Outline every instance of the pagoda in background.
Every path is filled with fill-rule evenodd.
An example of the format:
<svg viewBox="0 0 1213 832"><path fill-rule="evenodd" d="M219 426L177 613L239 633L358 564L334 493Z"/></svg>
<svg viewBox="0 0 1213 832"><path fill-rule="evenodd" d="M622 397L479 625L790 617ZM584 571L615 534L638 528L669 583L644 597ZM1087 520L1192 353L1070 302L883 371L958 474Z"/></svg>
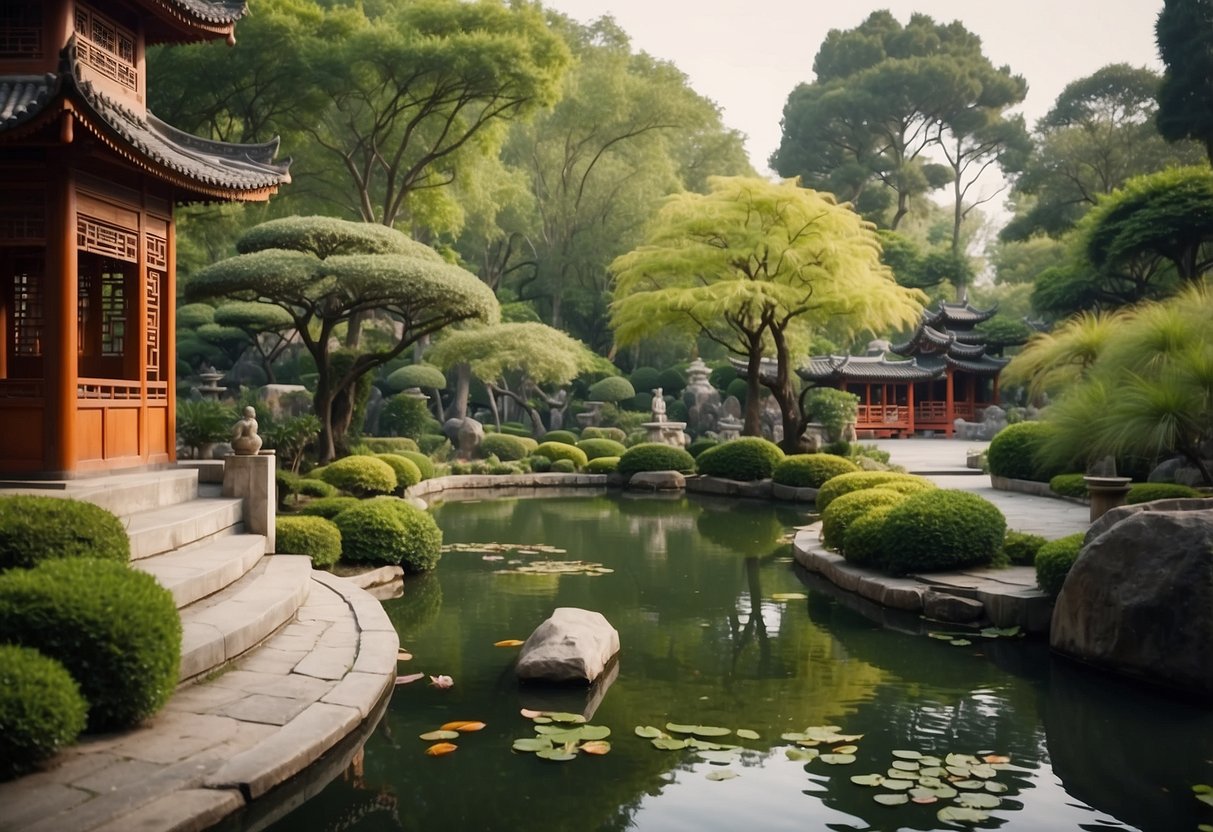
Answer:
<svg viewBox="0 0 1213 832"><path fill-rule="evenodd" d="M254 145L227 144L186 134L160 121L147 110L146 47L224 38L234 44L234 27L247 10L242 0L3 0L0 28L0 224L0 475L67 477L163 464L175 459L175 249L173 208L182 202L265 201L289 179L288 163L276 163L277 141Z"/></svg>

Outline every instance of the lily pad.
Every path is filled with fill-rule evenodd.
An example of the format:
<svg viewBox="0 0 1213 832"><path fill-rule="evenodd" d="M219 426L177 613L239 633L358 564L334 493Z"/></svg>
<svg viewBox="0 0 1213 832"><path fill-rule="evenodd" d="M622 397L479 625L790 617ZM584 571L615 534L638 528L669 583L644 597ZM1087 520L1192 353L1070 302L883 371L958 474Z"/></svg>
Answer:
<svg viewBox="0 0 1213 832"><path fill-rule="evenodd" d="M942 762L938 757L924 755L919 758L918 759L919 764L924 767L935 767L942 766Z"/></svg>
<svg viewBox="0 0 1213 832"><path fill-rule="evenodd" d="M897 758L904 760L920 760L923 756L920 752L912 750L893 750L892 755Z"/></svg>
<svg viewBox="0 0 1213 832"><path fill-rule="evenodd" d="M445 740L456 739L459 735L457 731L451 730L436 730L420 734L419 738L425 741L430 742Z"/></svg>
<svg viewBox="0 0 1213 832"><path fill-rule="evenodd" d="M857 758L852 754L838 754L832 753L830 754L821 754L819 758L824 762L831 765L842 765L851 764L855 762Z"/></svg>
<svg viewBox="0 0 1213 832"><path fill-rule="evenodd" d="M533 738L522 738L514 740L512 747L515 751L531 753L549 749L552 747L551 741L544 737L537 737Z"/></svg>
<svg viewBox="0 0 1213 832"><path fill-rule="evenodd" d="M771 595L771 599L778 602L783 602L803 600L807 600L807 594L796 592L787 592L785 593L775 593Z"/></svg>
<svg viewBox="0 0 1213 832"><path fill-rule="evenodd" d="M988 793L984 792L973 792L963 793L957 796L956 801L958 804L969 808L980 809L993 809L1000 805L1001 799L994 795Z"/></svg>
<svg viewBox="0 0 1213 832"><path fill-rule="evenodd" d="M734 770L730 769L710 771L706 776L706 779L714 781L723 781L733 779L739 776Z"/></svg>
<svg viewBox="0 0 1213 832"><path fill-rule="evenodd" d="M687 748L687 741L665 737L651 739L653 746L661 750L673 751L674 750L681 750Z"/></svg>
<svg viewBox="0 0 1213 832"><path fill-rule="evenodd" d="M941 799L950 799L955 797L958 795L958 791L950 786L943 786L933 787L931 790L935 795Z"/></svg>
<svg viewBox="0 0 1213 832"><path fill-rule="evenodd" d="M955 788L965 790L980 790L984 789L984 783L979 780L961 780L955 782L952 784Z"/></svg>
<svg viewBox="0 0 1213 832"><path fill-rule="evenodd" d="M887 776L892 779L911 780L918 780L920 775L916 772L903 770L894 768L887 769Z"/></svg>
<svg viewBox="0 0 1213 832"><path fill-rule="evenodd" d="M857 745L841 745L832 749L832 752L836 754L854 754L859 750Z"/></svg>
<svg viewBox="0 0 1213 832"><path fill-rule="evenodd" d="M582 740L591 741L602 740L611 735L611 729L605 726L591 725L586 725L576 730L580 735Z"/></svg>
<svg viewBox="0 0 1213 832"><path fill-rule="evenodd" d="M1006 784L991 780L985 782L985 791L995 794L1001 794L1007 792L1009 788Z"/></svg>
<svg viewBox="0 0 1213 832"><path fill-rule="evenodd" d="M970 766L970 772L972 776L983 779L989 779L995 777L997 772L994 768L988 765Z"/></svg>
<svg viewBox="0 0 1213 832"><path fill-rule="evenodd" d="M899 791L907 791L915 787L914 781L909 780L887 779L880 785L884 788Z"/></svg>
<svg viewBox="0 0 1213 832"><path fill-rule="evenodd" d="M919 772L920 776L924 778L936 778L943 777L946 772L944 768L938 766L920 767Z"/></svg>
<svg viewBox="0 0 1213 832"><path fill-rule="evenodd" d="M686 740L688 747L697 750L722 750L737 749L741 747L733 744L723 744L691 737Z"/></svg>
<svg viewBox="0 0 1213 832"><path fill-rule="evenodd" d="M785 755L789 760L796 761L810 761L819 756L819 752L815 749L797 748L785 748Z"/></svg>
<svg viewBox="0 0 1213 832"><path fill-rule="evenodd" d="M919 763L907 760L896 760L892 762L892 767L899 770L911 772L918 772L920 769Z"/></svg>
<svg viewBox="0 0 1213 832"><path fill-rule="evenodd" d="M697 753L700 758L710 763L725 765L739 761L741 755L736 751L708 750L706 751L698 751Z"/></svg>
<svg viewBox="0 0 1213 832"><path fill-rule="evenodd" d="M909 797L905 794L900 794L895 793L891 794L878 794L873 796L873 800L881 805L890 806L894 806L903 805L909 802Z"/></svg>
<svg viewBox="0 0 1213 832"><path fill-rule="evenodd" d="M562 747L558 748L551 748L537 752L536 756L542 759L561 762L575 759L577 755L573 752L568 751Z"/></svg>
<svg viewBox="0 0 1213 832"><path fill-rule="evenodd" d="M669 731L673 733L690 734L703 737L710 737L725 736L732 733L732 729L714 726L688 725L667 723L665 727Z"/></svg>
<svg viewBox="0 0 1213 832"><path fill-rule="evenodd" d="M636 726L634 730L635 735L644 738L653 739L667 737L668 735L660 729L653 726Z"/></svg>
<svg viewBox="0 0 1213 832"><path fill-rule="evenodd" d="M951 806L940 809L937 814L937 818L941 821L946 822L961 822L976 823L989 819L989 814L985 812L964 807Z"/></svg>
<svg viewBox="0 0 1213 832"><path fill-rule="evenodd" d="M988 764L1005 764L1010 763L1011 759L1009 756L1003 755L990 754L982 757L982 761Z"/></svg>
<svg viewBox="0 0 1213 832"><path fill-rule="evenodd" d="M582 714L562 712L545 712L541 715L548 717L554 722L578 724L582 724L586 722L586 718Z"/></svg>
<svg viewBox="0 0 1213 832"><path fill-rule="evenodd" d="M807 740L809 739L805 733L801 732L787 732L782 734L781 735L781 739L786 741L797 742Z"/></svg>
<svg viewBox="0 0 1213 832"><path fill-rule="evenodd" d="M954 753L949 753L945 760L947 765L973 765L980 764L981 760L971 755Z"/></svg>
<svg viewBox="0 0 1213 832"><path fill-rule="evenodd" d="M954 776L964 778L968 778L970 773L970 767L966 765L948 765L946 769L948 773Z"/></svg>
<svg viewBox="0 0 1213 832"><path fill-rule="evenodd" d="M879 774L867 774L865 775L854 775L850 777L851 782L863 786L874 787L882 784L886 778Z"/></svg>
<svg viewBox="0 0 1213 832"><path fill-rule="evenodd" d="M949 642L950 645L960 647L969 646L973 643L967 639L954 639Z"/></svg>
<svg viewBox="0 0 1213 832"><path fill-rule="evenodd" d="M750 729L746 729L737 729L735 733L739 738L751 740L757 740L760 738L758 733Z"/></svg>

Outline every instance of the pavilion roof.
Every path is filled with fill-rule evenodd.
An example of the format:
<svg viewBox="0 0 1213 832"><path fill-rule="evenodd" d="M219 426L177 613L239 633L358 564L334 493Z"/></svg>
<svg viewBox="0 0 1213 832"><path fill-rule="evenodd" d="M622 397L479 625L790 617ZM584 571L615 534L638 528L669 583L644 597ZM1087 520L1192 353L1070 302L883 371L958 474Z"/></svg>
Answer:
<svg viewBox="0 0 1213 832"><path fill-rule="evenodd" d="M850 381L862 382L866 381L879 382L889 381L910 382L929 380L942 377L944 370L942 364L938 367L927 366L914 357L907 360L890 360L886 355L862 356L840 355L812 356L806 365L796 371L801 378L807 381L845 382Z"/></svg>
<svg viewBox="0 0 1213 832"><path fill-rule="evenodd" d="M996 314L997 306L987 310L980 310L974 307L967 301L950 303L941 301L935 309L927 311L924 317L926 323L935 327L969 329L973 326L988 320Z"/></svg>
<svg viewBox="0 0 1213 832"><path fill-rule="evenodd" d="M147 19L146 35L148 43L186 42L226 37L233 43L235 23L248 13L246 0L135 0L151 12L151 16Z"/></svg>

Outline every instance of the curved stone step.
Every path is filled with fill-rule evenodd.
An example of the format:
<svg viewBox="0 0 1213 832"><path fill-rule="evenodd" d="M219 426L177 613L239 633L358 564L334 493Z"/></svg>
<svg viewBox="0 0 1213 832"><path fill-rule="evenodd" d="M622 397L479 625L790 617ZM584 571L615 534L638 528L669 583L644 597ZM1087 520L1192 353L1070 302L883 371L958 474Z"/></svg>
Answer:
<svg viewBox="0 0 1213 832"><path fill-rule="evenodd" d="M140 512L124 519L131 542L131 559L136 560L171 551L218 535L234 533L242 519L242 500L238 498L199 499Z"/></svg>
<svg viewBox="0 0 1213 832"><path fill-rule="evenodd" d="M135 561L133 567L153 575L161 585L170 590L179 609L219 591L238 580L256 565L265 552L265 537L260 535L234 534L209 539L197 545Z"/></svg>
<svg viewBox="0 0 1213 832"><path fill-rule="evenodd" d="M275 555L262 558L254 568L236 582L217 593L181 609L183 637L180 679L184 682L223 666L256 646L293 617L308 596L311 583L311 562L307 556Z"/></svg>
<svg viewBox="0 0 1213 832"><path fill-rule="evenodd" d="M193 470L169 468L160 470L123 474L114 474L70 480L9 483L4 492L9 495L17 493L76 499L93 503L123 518L136 513L190 501L198 496L198 472Z"/></svg>

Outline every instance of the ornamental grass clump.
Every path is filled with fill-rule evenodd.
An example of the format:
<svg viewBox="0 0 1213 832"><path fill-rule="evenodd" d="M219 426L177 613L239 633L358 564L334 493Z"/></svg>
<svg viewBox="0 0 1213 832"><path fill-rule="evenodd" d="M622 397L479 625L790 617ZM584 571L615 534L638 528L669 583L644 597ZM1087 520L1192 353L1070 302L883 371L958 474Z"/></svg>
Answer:
<svg viewBox="0 0 1213 832"><path fill-rule="evenodd" d="M130 557L130 543L123 524L115 515L94 504L76 500L37 496L16 495L0 498L0 571L16 567L31 568L48 559L92 557L126 563Z"/></svg>
<svg viewBox="0 0 1213 832"><path fill-rule="evenodd" d="M775 466L772 476L773 481L778 484L798 488L819 488L828 480L841 474L860 471L860 467L847 458L831 454L816 453L814 454L799 454L786 457Z"/></svg>
<svg viewBox="0 0 1213 832"><path fill-rule="evenodd" d="M396 478L397 486L394 493L401 494L408 488L422 481L422 475L418 466L411 460L401 455L387 453L389 454L377 454L374 458L381 460L391 467Z"/></svg>
<svg viewBox="0 0 1213 832"><path fill-rule="evenodd" d="M1049 595L1055 597L1060 593L1068 573L1080 554L1086 533L1076 533L1046 543L1040 547L1036 554L1035 565L1038 587Z"/></svg>
<svg viewBox="0 0 1213 832"><path fill-rule="evenodd" d="M882 531L883 569L892 574L955 569L989 564L1000 554L1006 534L1006 521L1000 510L986 499L970 492L955 490L932 489L907 496L905 501L893 507L885 519Z"/></svg>
<svg viewBox="0 0 1213 832"><path fill-rule="evenodd" d="M62 664L32 648L13 645L0 645L0 780L9 779L29 771L64 747L74 742L86 725L88 706L75 680Z"/></svg>
<svg viewBox="0 0 1213 832"><path fill-rule="evenodd" d="M324 467L321 477L324 481L348 493L358 497L392 494L397 488L396 475L391 466L382 460L368 456L350 456L335 461Z"/></svg>
<svg viewBox="0 0 1213 832"><path fill-rule="evenodd" d="M695 460L686 450L661 443L642 443L627 449L620 457L617 471L628 478L636 473L652 471L673 471L688 473L695 470Z"/></svg>
<svg viewBox="0 0 1213 832"><path fill-rule="evenodd" d="M341 554L342 543L340 531L334 523L327 519L317 516L281 516L276 519L276 552L282 554L296 554L309 556L315 569L327 569L337 563Z"/></svg>
<svg viewBox="0 0 1213 832"><path fill-rule="evenodd" d="M575 445L584 452L590 461L603 457L620 457L628 450L622 443L613 440L601 438L597 439L583 439Z"/></svg>
<svg viewBox="0 0 1213 832"><path fill-rule="evenodd" d="M739 481L753 481L771 478L776 465L784 459L784 453L777 445L759 437L743 437L720 444L705 451L696 458L696 468L700 474Z"/></svg>
<svg viewBox="0 0 1213 832"><path fill-rule="evenodd" d="M908 494L937 488L932 482L924 477L896 472L878 471L874 472L856 471L835 476L821 485L816 498L816 508L823 513L832 501L844 494L863 489L879 487Z"/></svg>
<svg viewBox="0 0 1213 832"><path fill-rule="evenodd" d="M342 558L349 562L399 564L408 572L421 572L433 569L441 557L442 533L433 518L426 512L398 499L390 497L377 497L359 503L340 513L333 520L340 531L342 539Z"/></svg>
<svg viewBox="0 0 1213 832"><path fill-rule="evenodd" d="M852 492L842 495L830 503L829 507L822 513L822 538L825 545L830 549L842 551L845 558L844 536L850 524L873 508L880 506L895 506L906 500L906 495L891 490L879 488L872 488Z"/></svg>
<svg viewBox="0 0 1213 832"><path fill-rule="evenodd" d="M566 460L572 462L576 468L583 468L588 461L586 453L572 444L550 441L545 441L537 446L532 454L546 457L554 463L560 460Z"/></svg>
<svg viewBox="0 0 1213 832"><path fill-rule="evenodd" d="M182 635L181 623L173 597L152 576L119 563L91 558L48 560L32 570L11 570L0 576L0 631L7 641L32 648L62 663L75 679L89 705L88 728L93 731L127 729L158 711L168 701L178 682Z"/></svg>
<svg viewBox="0 0 1213 832"><path fill-rule="evenodd" d="M503 461L516 461L525 458L537 448L539 444L531 437L520 437L502 433L490 433L485 435L479 447L478 452L482 457L494 456Z"/></svg>

